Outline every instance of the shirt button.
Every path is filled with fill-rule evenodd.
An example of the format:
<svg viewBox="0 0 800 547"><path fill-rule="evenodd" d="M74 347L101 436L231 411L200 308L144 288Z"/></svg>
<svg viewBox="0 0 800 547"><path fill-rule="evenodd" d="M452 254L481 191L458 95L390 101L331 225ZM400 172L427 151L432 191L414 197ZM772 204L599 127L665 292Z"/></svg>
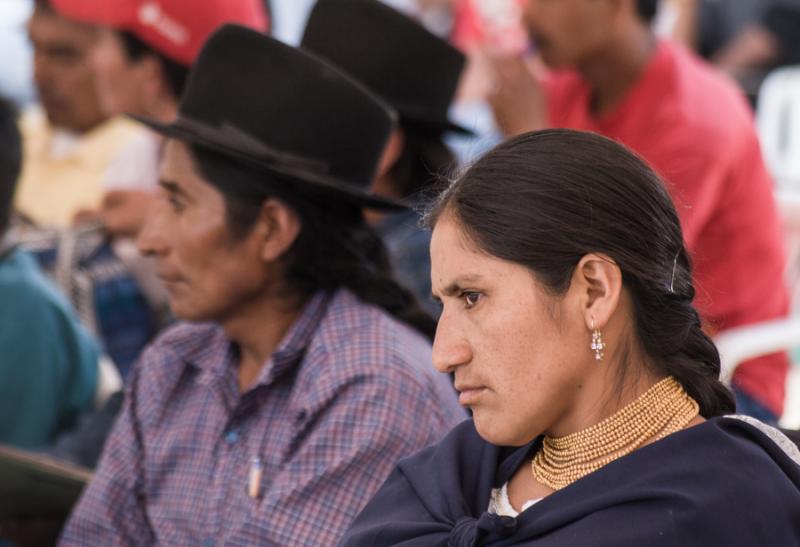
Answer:
<svg viewBox="0 0 800 547"><path fill-rule="evenodd" d="M225 440L227 444L231 445L236 443L239 439L239 435L237 431L235 430L229 430L225 435Z"/></svg>

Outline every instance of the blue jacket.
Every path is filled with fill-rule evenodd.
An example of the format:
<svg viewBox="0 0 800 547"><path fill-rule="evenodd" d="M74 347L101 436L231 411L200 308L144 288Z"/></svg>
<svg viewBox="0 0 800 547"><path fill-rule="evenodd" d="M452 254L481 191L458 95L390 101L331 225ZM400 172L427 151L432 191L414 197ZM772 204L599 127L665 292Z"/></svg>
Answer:
<svg viewBox="0 0 800 547"><path fill-rule="evenodd" d="M542 440L517 449L499 448L482 441L470 420L459 425L442 442L402 461L354 523L340 545L349 546L455 547L490 546L661 546L800 546L800 467L782 448L756 427L734 418L716 418L679 432L625 456L543 499L515 518L492 515L486 512L492 490L507 482L521 465L527 465Z"/></svg>

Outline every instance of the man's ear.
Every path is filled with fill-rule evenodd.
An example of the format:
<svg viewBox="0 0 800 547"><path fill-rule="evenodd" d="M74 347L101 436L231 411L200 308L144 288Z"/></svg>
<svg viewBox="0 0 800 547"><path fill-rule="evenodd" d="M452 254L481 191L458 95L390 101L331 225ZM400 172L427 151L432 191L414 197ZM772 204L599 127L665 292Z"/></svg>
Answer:
<svg viewBox="0 0 800 547"><path fill-rule="evenodd" d="M261 259L266 262L275 262L283 256L293 244L299 235L301 227L301 221L297 213L284 202L276 198L269 198L263 204L253 233L258 239Z"/></svg>
<svg viewBox="0 0 800 547"><path fill-rule="evenodd" d="M622 273L615 261L606 255L597 253L590 253L581 258L574 271L569 291L574 291L581 305L587 329L602 329L612 316L618 307L622 291Z"/></svg>

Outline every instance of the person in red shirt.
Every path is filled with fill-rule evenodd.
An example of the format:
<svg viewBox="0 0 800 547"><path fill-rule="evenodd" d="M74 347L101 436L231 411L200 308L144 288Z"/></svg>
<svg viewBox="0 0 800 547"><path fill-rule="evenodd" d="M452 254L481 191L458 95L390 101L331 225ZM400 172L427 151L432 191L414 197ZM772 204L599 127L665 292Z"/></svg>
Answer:
<svg viewBox="0 0 800 547"><path fill-rule="evenodd" d="M685 239L693 258L698 305L709 333L784 316L788 310L788 296L782 279L785 261L779 218L772 193L772 183L762 158L752 116L744 97L732 81L677 44L657 39L649 27L658 3L654 0L527 0L522 16L540 57L552 72L542 78L535 77L523 60L507 60L497 64L495 92L490 97L499 127L508 135L548 126L594 131L618 140L641 155L664 177L678 209ZM782 414L788 360L785 354L775 354L743 363L734 374L734 386L740 410L772 423Z"/></svg>

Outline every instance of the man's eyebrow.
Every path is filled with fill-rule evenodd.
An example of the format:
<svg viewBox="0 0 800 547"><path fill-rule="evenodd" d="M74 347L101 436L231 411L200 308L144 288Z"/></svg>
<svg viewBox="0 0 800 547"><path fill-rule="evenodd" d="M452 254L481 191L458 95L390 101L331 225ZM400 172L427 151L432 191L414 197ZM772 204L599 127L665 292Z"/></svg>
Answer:
<svg viewBox="0 0 800 547"><path fill-rule="evenodd" d="M159 186L169 193L176 194L181 196L188 197L188 195L184 189L178 184L172 181L161 179L159 182Z"/></svg>

